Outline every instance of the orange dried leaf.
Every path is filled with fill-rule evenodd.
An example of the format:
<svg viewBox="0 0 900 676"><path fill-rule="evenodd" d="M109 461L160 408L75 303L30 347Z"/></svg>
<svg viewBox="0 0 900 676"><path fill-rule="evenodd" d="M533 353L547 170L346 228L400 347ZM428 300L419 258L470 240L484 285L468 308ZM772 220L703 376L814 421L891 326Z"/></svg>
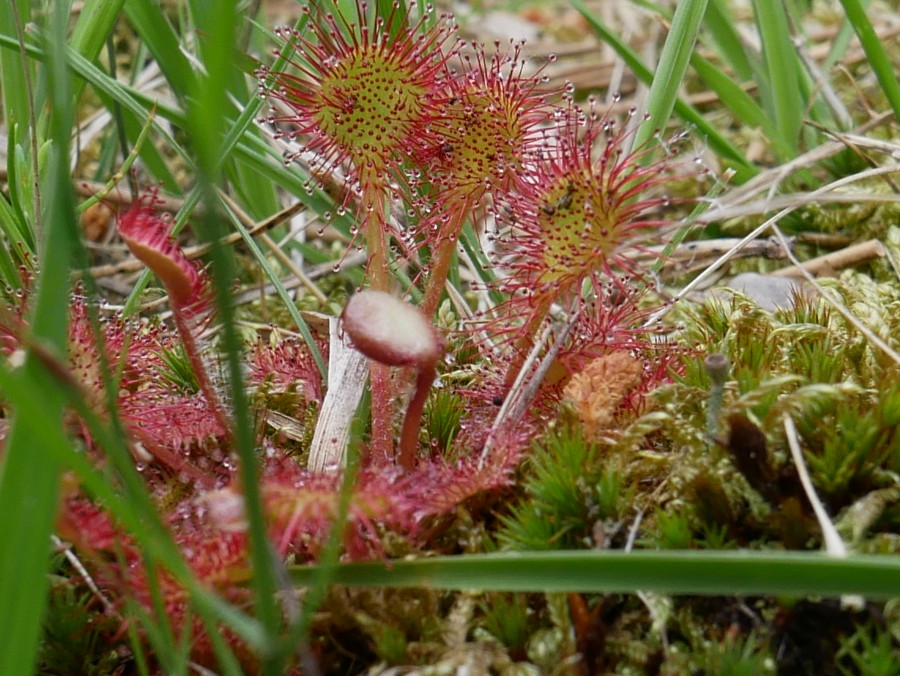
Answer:
<svg viewBox="0 0 900 676"><path fill-rule="evenodd" d="M641 362L625 352L615 352L590 361L583 371L573 376L564 390L564 398L572 404L583 427L587 439L595 439L612 424L620 405L630 391L641 383L643 372L643 366Z"/></svg>

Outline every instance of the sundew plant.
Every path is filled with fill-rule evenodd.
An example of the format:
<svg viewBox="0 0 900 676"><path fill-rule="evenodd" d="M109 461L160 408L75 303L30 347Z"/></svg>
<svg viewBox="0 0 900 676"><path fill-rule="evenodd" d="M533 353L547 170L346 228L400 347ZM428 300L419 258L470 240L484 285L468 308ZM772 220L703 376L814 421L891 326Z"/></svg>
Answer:
<svg viewBox="0 0 900 676"><path fill-rule="evenodd" d="M795 161L808 141L776 100L750 105L716 76L736 67L692 51L699 35L723 47L730 15L725 2L686 2L660 15L669 27L646 104L597 96L553 75L558 56L532 57L525 41L474 41L442 6L387 1L311 2L290 11L294 23L276 27L238 3L88 0L72 19L64 2L39 8L21 0L0 11L6 168L1 202L3 305L0 315L0 533L9 544L0 557L1 631L16 648L0 652L2 673L427 673L432 668L490 673L765 673L896 673L898 510L900 391L897 386L900 288L884 267L867 279L843 277L818 296L793 287L774 309L748 289L687 304L687 260L720 249L721 222L766 214L746 208L748 196L779 187L761 181L762 167L679 97L679 84L696 76L716 82L733 110L763 121L771 160ZM766 64L805 15L754 8ZM578 2L584 21L643 78L647 69ZM792 180L829 195L826 169L810 161ZM851 2L845 15L877 66L882 58ZM812 88L804 87L816 125L832 122ZM894 257L900 240L893 228L877 235ZM770 72L763 98L786 93ZM827 218L812 207L793 224Z"/></svg>

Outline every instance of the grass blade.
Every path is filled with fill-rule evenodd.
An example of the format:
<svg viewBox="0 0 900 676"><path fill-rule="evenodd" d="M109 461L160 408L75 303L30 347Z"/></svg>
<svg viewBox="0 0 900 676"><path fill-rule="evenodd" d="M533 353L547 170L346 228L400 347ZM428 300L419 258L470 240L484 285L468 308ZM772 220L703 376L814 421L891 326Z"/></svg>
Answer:
<svg viewBox="0 0 900 676"><path fill-rule="evenodd" d="M117 20L125 0L86 0L83 4L72 32L69 44L70 48L91 61L96 59Z"/></svg>
<svg viewBox="0 0 900 676"><path fill-rule="evenodd" d="M641 147L659 130L664 130L675 105L696 40L699 27L706 9L707 0L689 0L677 3L670 30L665 41L656 71L653 76L647 103L647 111L650 123L641 125L637 130L634 143L635 147ZM649 154L644 161L651 161Z"/></svg>
<svg viewBox="0 0 900 676"><path fill-rule="evenodd" d="M884 599L900 595L900 558L887 556L855 556L839 559L819 553L722 551L566 551L531 553L507 553L427 558L410 561L372 562L340 565L333 573L335 584L351 586L376 586L393 587L422 586L431 588L545 592L632 592L640 590L672 594L734 595L753 594L817 595L835 597L845 594L860 594L870 598ZM293 582L299 586L307 586L317 575L316 567L299 567L290 570Z"/></svg>
<svg viewBox="0 0 900 676"><path fill-rule="evenodd" d="M28 122L31 108L27 93L29 89L27 82L28 76L33 78L33 70L17 49L0 52L0 76L2 83L2 107L3 117L9 132L16 125L24 125ZM0 24L10 30L15 26L20 29L30 22L29 2L0 2ZM7 162L12 162L11 154ZM32 72L26 74L26 68Z"/></svg>
<svg viewBox="0 0 900 676"><path fill-rule="evenodd" d="M234 427L234 447L240 461L241 481L248 527L254 591L254 610L270 641L274 642L281 631L281 615L276 603L278 587L276 566L265 523L259 484L259 469L255 452L256 441L247 396L242 383L241 340L234 322L234 309L231 304L231 286L233 263L227 250L216 244L211 251L214 290L222 328L222 346L228 371ZM201 45L206 76L191 93L188 102L187 129L196 147L201 190L208 206L207 217L197 229L202 239L215 244L223 233L218 232L214 212L216 201L215 186L220 179L222 143L226 133L227 85L233 75L232 49L236 39L237 10L235 1L211 3L195 0L191 5L193 15L205 37ZM261 670L263 674L283 674L283 658L276 652L261 654Z"/></svg>
<svg viewBox="0 0 900 676"><path fill-rule="evenodd" d="M861 43L864 51L883 91L894 112L896 118L900 120L900 85L890 59L887 54L866 14L864 7L859 0L841 0L841 4Z"/></svg>
<svg viewBox="0 0 900 676"><path fill-rule="evenodd" d="M49 541L56 515L61 465L33 444L38 428L61 428L64 399L36 355L30 350L18 378L22 387L41 397L43 405L38 416L17 411L11 424L0 472L0 540L7 544L0 553L0 632L6 645L16 647L0 651L0 674L27 674L34 670L41 623L47 596L47 575L50 559ZM77 230L68 164L69 135L74 125L74 110L71 85L63 54L68 13L60 3L51 16L48 69L50 106L49 126L53 145L47 182L44 186L43 240L41 250L43 264L30 326L36 339L55 352L64 353L67 345L69 277L72 253L77 245Z"/></svg>
<svg viewBox="0 0 900 676"><path fill-rule="evenodd" d="M146 45L163 72L169 85L178 98L182 100L196 85L194 72L182 51L177 35L166 17L160 4L151 0L128 0L125 4L125 13L129 21Z"/></svg>
<svg viewBox="0 0 900 676"><path fill-rule="evenodd" d="M709 0L704 22L711 40L721 57L734 73L735 79L739 82L745 82L753 79L758 65L751 62L743 46L743 42L735 28L735 23L724 0Z"/></svg>
<svg viewBox="0 0 900 676"><path fill-rule="evenodd" d="M794 152L790 145L785 142L769 116L733 79L696 52L691 59L691 65L712 91L716 92L722 102L733 112L736 117L748 127L760 129L772 145L778 157L784 160L794 157Z"/></svg>
<svg viewBox="0 0 900 676"><path fill-rule="evenodd" d="M767 80L771 89L770 94L773 118L782 142L792 149L792 156L797 155L798 141L805 108L800 92L799 72L802 67L798 62L795 49L792 42L787 14L782 3L757 1L753 3L757 27L762 41Z"/></svg>
<svg viewBox="0 0 900 676"><path fill-rule="evenodd" d="M746 180L756 174L757 170L750 161L746 159L740 151L729 142L711 125L707 122L697 110L682 100L678 98L674 104L674 110L680 118L695 126L698 132L719 155L734 162L737 180ZM651 84L654 75L640 59L635 52L589 10L582 0L569 0L573 7L580 12L601 40L610 45L632 70L638 79L646 84Z"/></svg>
<svg viewBox="0 0 900 676"><path fill-rule="evenodd" d="M256 260L263 272L267 276L292 319L301 335L310 347L312 356L324 381L327 381L327 366L307 323L303 318L296 306L292 301L279 276L269 264L265 256L255 241L241 224L236 214L235 215L225 203L225 207L233 218L235 228L241 235L246 245Z"/></svg>

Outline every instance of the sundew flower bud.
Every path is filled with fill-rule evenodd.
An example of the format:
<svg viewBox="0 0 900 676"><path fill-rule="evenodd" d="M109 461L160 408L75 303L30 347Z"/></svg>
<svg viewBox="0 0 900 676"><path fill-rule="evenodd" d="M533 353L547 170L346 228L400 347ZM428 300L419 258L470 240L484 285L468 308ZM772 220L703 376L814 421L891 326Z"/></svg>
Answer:
<svg viewBox="0 0 900 676"><path fill-rule="evenodd" d="M207 340L206 330L213 317L214 310L208 284L195 266L171 238L167 221L155 212L156 192L152 191L132 206L118 222L117 227L120 236L134 255L146 265L160 280L168 293L173 317L185 351L200 388L213 410L222 429L230 431L230 417L222 402L220 375L212 355L206 356Z"/></svg>
<svg viewBox="0 0 900 676"><path fill-rule="evenodd" d="M411 28L399 25L406 20L397 2L389 19L376 18L373 22L367 15L367 4L357 1L357 16L354 24L344 17L310 11L313 37L309 38L290 28L277 31L285 42L279 53L295 69L294 73L261 70L259 74L261 92L272 99L278 112L269 121L290 128L288 136L308 135L304 150L317 154L317 168L325 173L344 162L351 163L353 181L359 184L364 192L374 186L383 187L397 165L409 152L411 140L419 137L435 110L434 100L443 83L446 56L442 47L454 30L448 21L426 30L424 20Z"/></svg>

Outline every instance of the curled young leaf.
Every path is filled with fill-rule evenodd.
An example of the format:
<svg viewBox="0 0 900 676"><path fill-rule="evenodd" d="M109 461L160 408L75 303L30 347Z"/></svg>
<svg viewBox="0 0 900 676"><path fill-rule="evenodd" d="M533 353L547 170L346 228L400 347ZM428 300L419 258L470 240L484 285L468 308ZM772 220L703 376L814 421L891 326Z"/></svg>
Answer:
<svg viewBox="0 0 900 676"><path fill-rule="evenodd" d="M195 266L184 254L170 236L168 224L155 211L153 205L156 198L155 192L151 192L148 196L136 202L118 221L117 228L120 236L133 254L155 273L165 287L173 304L179 307L184 307L202 300L204 290L200 276Z"/></svg>

